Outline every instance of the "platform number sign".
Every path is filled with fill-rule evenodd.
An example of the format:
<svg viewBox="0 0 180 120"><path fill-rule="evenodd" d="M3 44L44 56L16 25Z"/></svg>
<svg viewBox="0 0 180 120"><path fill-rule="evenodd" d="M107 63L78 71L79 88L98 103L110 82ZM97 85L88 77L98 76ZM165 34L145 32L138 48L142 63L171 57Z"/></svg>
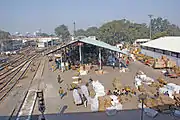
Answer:
<svg viewBox="0 0 180 120"><path fill-rule="evenodd" d="M43 113L45 112L45 104L44 100L43 91L38 91L37 94L38 103L38 107L40 112Z"/></svg>

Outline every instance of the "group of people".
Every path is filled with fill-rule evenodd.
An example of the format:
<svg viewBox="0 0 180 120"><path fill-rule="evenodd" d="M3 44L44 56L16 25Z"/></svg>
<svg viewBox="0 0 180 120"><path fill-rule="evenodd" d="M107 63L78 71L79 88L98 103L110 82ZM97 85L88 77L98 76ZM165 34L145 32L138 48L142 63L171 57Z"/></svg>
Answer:
<svg viewBox="0 0 180 120"><path fill-rule="evenodd" d="M78 105L77 106L85 104L83 105L86 107L87 107L89 94L89 89L88 91L87 85L81 85L80 87L76 88L77 87L73 88L73 94L74 104ZM61 98L61 99L68 93L64 91L62 87L60 87L59 90L59 94ZM63 80L62 81L60 75L58 75L57 80L58 78L58 83L61 84Z"/></svg>
<svg viewBox="0 0 180 120"><path fill-rule="evenodd" d="M128 95L131 91L132 94L136 95L136 92L134 91L127 90L123 88L121 91L116 88L112 91L114 92L111 92L111 90L108 90L107 95L117 95L115 96Z"/></svg>

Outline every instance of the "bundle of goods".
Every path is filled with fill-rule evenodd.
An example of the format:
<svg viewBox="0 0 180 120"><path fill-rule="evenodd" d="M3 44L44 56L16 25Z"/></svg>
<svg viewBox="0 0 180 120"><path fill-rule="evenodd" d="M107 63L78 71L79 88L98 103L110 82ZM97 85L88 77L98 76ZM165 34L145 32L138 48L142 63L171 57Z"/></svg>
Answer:
<svg viewBox="0 0 180 120"><path fill-rule="evenodd" d="M103 70L99 70L99 74L103 74L104 71Z"/></svg>
<svg viewBox="0 0 180 120"><path fill-rule="evenodd" d="M89 99L91 106L91 111L96 112L98 111L99 105L98 98L90 98L90 101Z"/></svg>
<svg viewBox="0 0 180 120"><path fill-rule="evenodd" d="M170 107L175 105L175 100L174 100L167 96L163 95L162 94L159 98L159 103L161 100L161 104L163 104L158 106L159 111L168 110L169 110Z"/></svg>
<svg viewBox="0 0 180 120"><path fill-rule="evenodd" d="M119 89L119 91L122 87L122 85L119 79L115 78L114 79L112 83L113 87Z"/></svg>
<svg viewBox="0 0 180 120"><path fill-rule="evenodd" d="M148 59L146 60L145 61L145 65L147 65L152 67L154 63L154 59Z"/></svg>
<svg viewBox="0 0 180 120"><path fill-rule="evenodd" d="M136 59L134 55L132 53L130 56L134 62L135 60L136 62Z"/></svg>
<svg viewBox="0 0 180 120"><path fill-rule="evenodd" d="M110 95L111 102L111 106L109 107L105 106L108 107L105 109L109 111L110 110L122 110L122 104L120 102L118 97L114 95ZM109 103L109 105L110 105L110 104Z"/></svg>
<svg viewBox="0 0 180 120"><path fill-rule="evenodd" d="M180 107L180 94L175 94L174 96L174 100L177 102L175 103L177 107Z"/></svg>
<svg viewBox="0 0 180 120"><path fill-rule="evenodd" d="M138 86L138 90L141 92L145 92L146 90L143 85L139 85L141 86Z"/></svg>
<svg viewBox="0 0 180 120"><path fill-rule="evenodd" d="M91 70L92 69L92 65L90 63L89 65L85 65L85 69L87 70Z"/></svg>
<svg viewBox="0 0 180 120"><path fill-rule="evenodd" d="M98 97L106 95L105 94L104 86L97 80L98 81L93 81L92 83L94 91L95 91L96 95L95 97L97 98Z"/></svg>
<svg viewBox="0 0 180 120"><path fill-rule="evenodd" d="M157 69L160 68L161 69L162 68L166 68L166 64L164 60L158 59L156 59L154 63L153 68Z"/></svg>
<svg viewBox="0 0 180 120"><path fill-rule="evenodd" d="M168 68L172 68L176 66L176 62L175 61L171 61L169 60L167 61L166 62L166 67Z"/></svg>
<svg viewBox="0 0 180 120"><path fill-rule="evenodd" d="M140 87L142 84L143 83L148 85L152 84L153 81L154 83L154 79L151 78L146 76L142 71L139 71L136 76L135 79L135 86L137 89L139 85Z"/></svg>
<svg viewBox="0 0 180 120"><path fill-rule="evenodd" d="M147 107L152 108L156 110L163 111L164 110L168 110L170 107L171 106L175 105L175 100L172 99L167 96L164 95L160 95L158 98L154 99L150 98L145 100L144 102Z"/></svg>
<svg viewBox="0 0 180 120"><path fill-rule="evenodd" d="M136 54L136 59L139 61L143 61L145 56L144 54Z"/></svg>
<svg viewBox="0 0 180 120"><path fill-rule="evenodd" d="M111 101L111 100L110 96L101 96L103 97L98 97L99 105L99 111L105 111L106 109L107 108L112 106Z"/></svg>
<svg viewBox="0 0 180 120"><path fill-rule="evenodd" d="M80 75L87 75L88 74L88 70L81 70L79 71Z"/></svg>
<svg viewBox="0 0 180 120"><path fill-rule="evenodd" d="M89 91L90 97L93 98L94 98L96 94L94 90L92 89L90 90Z"/></svg>
<svg viewBox="0 0 180 120"><path fill-rule="evenodd" d="M85 65L81 65L80 68L80 70L85 70Z"/></svg>
<svg viewBox="0 0 180 120"><path fill-rule="evenodd" d="M180 67L175 66L174 68L173 66L173 69L176 75L177 74L179 77L180 75Z"/></svg>
<svg viewBox="0 0 180 120"><path fill-rule="evenodd" d="M88 74L88 70L85 70L85 65L81 65L80 68L79 72L81 76L82 75L87 75Z"/></svg>
<svg viewBox="0 0 180 120"><path fill-rule="evenodd" d="M162 55L161 60L168 61L168 60L167 56L163 56Z"/></svg>
<svg viewBox="0 0 180 120"><path fill-rule="evenodd" d="M76 70L76 67L72 65L71 68L72 70Z"/></svg>
<svg viewBox="0 0 180 120"><path fill-rule="evenodd" d="M180 86L173 83L168 83L165 87L173 91L178 94L180 93Z"/></svg>
<svg viewBox="0 0 180 120"><path fill-rule="evenodd" d="M166 85L167 84L167 80L166 82L162 77L160 77L157 79L160 84Z"/></svg>
<svg viewBox="0 0 180 120"><path fill-rule="evenodd" d="M151 82L153 83L148 86L152 87L156 87L157 88L165 86L163 85L158 82Z"/></svg>
<svg viewBox="0 0 180 120"><path fill-rule="evenodd" d="M78 85L74 83L72 83L71 85L70 83L71 89L75 89L78 88Z"/></svg>
<svg viewBox="0 0 180 120"><path fill-rule="evenodd" d="M179 94L180 88L180 86L173 83L168 83L168 84L161 88L159 88L159 92L164 94L167 93L169 94L169 97L173 99L174 98L173 94L177 94L175 93Z"/></svg>

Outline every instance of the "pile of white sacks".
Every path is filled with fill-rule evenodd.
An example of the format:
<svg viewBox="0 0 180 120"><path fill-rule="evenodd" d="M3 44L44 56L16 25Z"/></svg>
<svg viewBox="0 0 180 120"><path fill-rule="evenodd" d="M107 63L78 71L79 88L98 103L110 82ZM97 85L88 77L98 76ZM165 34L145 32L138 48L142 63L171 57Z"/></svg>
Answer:
<svg viewBox="0 0 180 120"><path fill-rule="evenodd" d="M162 93L168 92L170 98L171 97L173 99L174 99L173 94L176 94L174 93L179 94L180 92L180 86L173 83L169 83L166 85L163 86L165 87L159 88L159 92Z"/></svg>
<svg viewBox="0 0 180 120"><path fill-rule="evenodd" d="M152 79L152 78L147 76L141 71L140 70L140 74L136 75L135 78L135 86L138 90L138 86L141 86L142 84L143 83L148 85L152 84L153 81L154 83L154 79Z"/></svg>
<svg viewBox="0 0 180 120"><path fill-rule="evenodd" d="M92 84L94 90L96 94L94 98L90 98L91 100L89 101L91 105L91 111L95 112L98 111L99 105L98 97L104 96L106 95L104 87L98 80L97 81L93 81ZM112 105L109 109L108 107L108 110L115 110L113 109L117 110L121 110L122 108L122 106L119 102L117 96L113 95L110 96L113 101L112 100Z"/></svg>

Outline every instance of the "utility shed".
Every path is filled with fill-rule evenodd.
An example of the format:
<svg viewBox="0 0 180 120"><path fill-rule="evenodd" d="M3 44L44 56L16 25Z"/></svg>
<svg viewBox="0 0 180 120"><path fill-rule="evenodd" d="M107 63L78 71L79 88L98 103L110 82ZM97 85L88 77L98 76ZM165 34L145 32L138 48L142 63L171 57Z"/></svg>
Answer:
<svg viewBox="0 0 180 120"><path fill-rule="evenodd" d="M180 36L166 36L168 37L163 37L153 40L150 41L146 43L142 44L141 45L141 50L142 48L141 52L146 55L151 56L155 58L159 58L164 55L165 55L170 59L176 61L177 65L180 66Z"/></svg>

